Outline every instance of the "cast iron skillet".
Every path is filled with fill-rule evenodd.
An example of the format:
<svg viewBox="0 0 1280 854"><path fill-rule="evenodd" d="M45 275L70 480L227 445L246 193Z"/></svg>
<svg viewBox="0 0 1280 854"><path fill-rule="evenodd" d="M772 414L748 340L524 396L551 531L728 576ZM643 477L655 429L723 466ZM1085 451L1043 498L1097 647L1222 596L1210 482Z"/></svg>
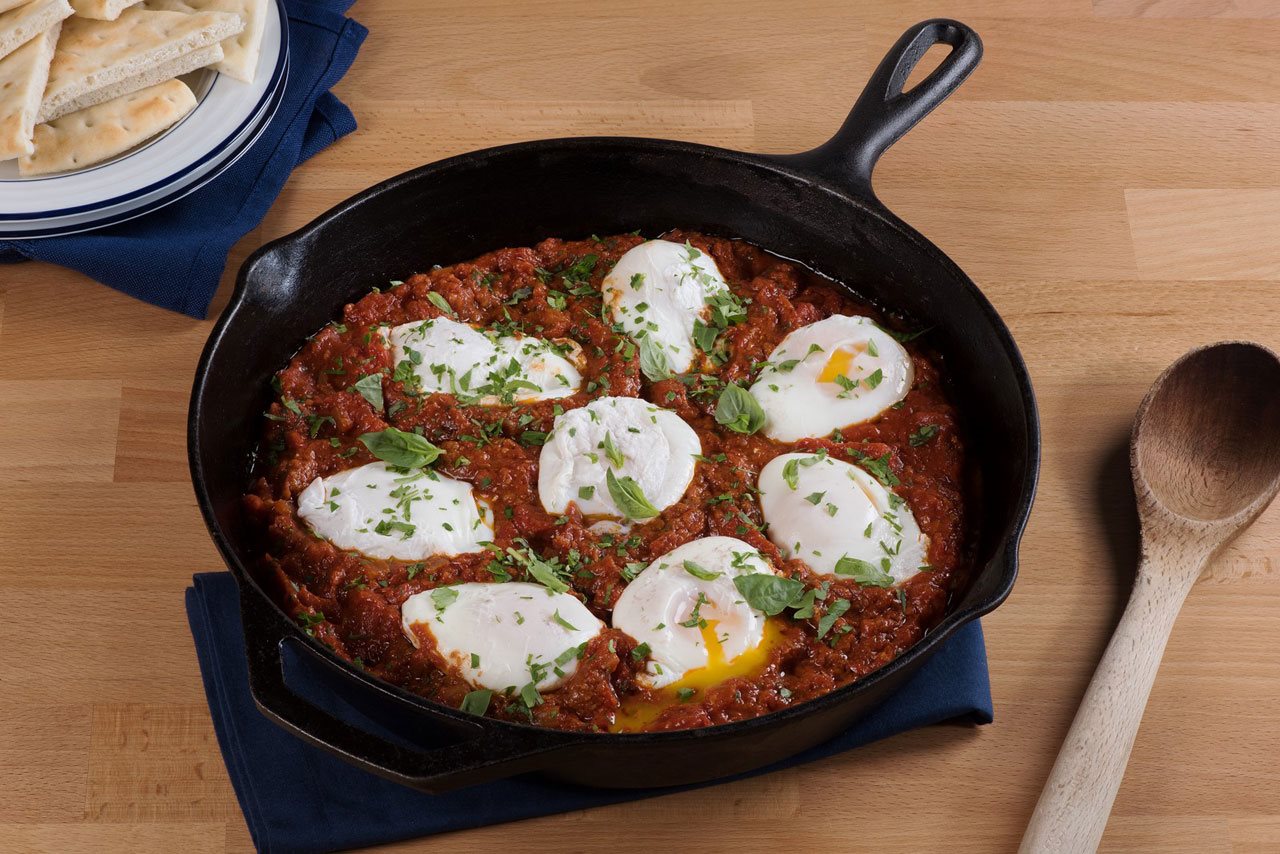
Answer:
<svg viewBox="0 0 1280 854"><path fill-rule="evenodd" d="M981 59L981 40L964 24L939 18L910 27L882 61L844 124L830 141L809 152L782 156L751 154L674 141L619 138L572 138L503 146L458 156L399 175L337 206L298 232L266 245L244 263L231 303L212 333L197 371L189 417L189 455L197 498L214 541L239 583L252 693L261 711L291 732L360 767L425 791L437 792L531 771L605 788L676 785L736 774L786 757L836 735L902 685L952 633L1004 601L1016 577L1016 550L1033 498L1039 460L1038 421L1029 377L1007 328L968 277L944 254L882 206L872 191L871 172L880 155L960 84ZM851 285L862 295L933 329L929 341L941 350L963 412L982 483L975 578L941 624L912 649L868 678L811 701L752 720L677 733L575 734L466 715L372 678L305 634L267 595L254 576L256 538L242 520L241 501L270 393L269 381L308 337L370 289L437 264L454 264L499 247L531 245L548 236L571 238L639 229L652 236L676 226L745 239ZM301 644L349 685L409 718L403 729L452 733L452 743L429 749L355 728L295 694L282 676L282 644ZM953 50L925 80L904 94L903 83L926 49L940 42Z"/></svg>

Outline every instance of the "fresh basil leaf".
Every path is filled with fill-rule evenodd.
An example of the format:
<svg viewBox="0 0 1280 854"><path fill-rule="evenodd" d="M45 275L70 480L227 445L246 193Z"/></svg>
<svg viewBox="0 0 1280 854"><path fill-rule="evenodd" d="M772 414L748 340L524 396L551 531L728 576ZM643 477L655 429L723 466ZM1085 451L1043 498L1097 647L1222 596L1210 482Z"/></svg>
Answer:
<svg viewBox="0 0 1280 854"><path fill-rule="evenodd" d="M553 566L529 549L522 557L521 562L524 568L530 576L553 592L562 593L568 590L569 586L556 572Z"/></svg>
<svg viewBox="0 0 1280 854"><path fill-rule="evenodd" d="M796 490L798 486L799 466L799 461L796 459L790 459L783 467L782 475L784 480L791 490Z"/></svg>
<svg viewBox="0 0 1280 854"><path fill-rule="evenodd" d="M433 291L428 293L428 300L439 309L453 317L457 318L457 313L443 295Z"/></svg>
<svg viewBox="0 0 1280 854"><path fill-rule="evenodd" d="M817 637L822 638L829 632L838 618L849 610L850 604L849 600L841 598L833 601L822 618L820 618L817 628Z"/></svg>
<svg viewBox="0 0 1280 854"><path fill-rule="evenodd" d="M846 555L841 557L836 564L834 570L837 575L850 577L860 585L886 588L892 586L894 582L892 576L881 568L869 562L857 558L853 558Z"/></svg>
<svg viewBox="0 0 1280 854"><path fill-rule="evenodd" d="M448 586L432 589L430 596L437 612L441 613L458 598L458 592L454 587Z"/></svg>
<svg viewBox="0 0 1280 854"><path fill-rule="evenodd" d="M487 689L478 689L465 695L459 707L461 711L482 717L486 712L490 704L493 692Z"/></svg>
<svg viewBox="0 0 1280 854"><path fill-rule="evenodd" d="M671 369L666 354L653 342L649 336L639 339L640 365L642 373L652 382L657 382L667 379L671 376Z"/></svg>
<svg viewBox="0 0 1280 854"><path fill-rule="evenodd" d="M642 642L635 647L631 653L633 660L640 661L647 657L650 653L651 649L649 644Z"/></svg>
<svg viewBox="0 0 1280 854"><path fill-rule="evenodd" d="M624 466L625 458L621 451L617 448L612 439L610 431L606 431L602 444L602 449L609 460L613 465L620 467Z"/></svg>
<svg viewBox="0 0 1280 854"><path fill-rule="evenodd" d="M786 608L799 602L803 594L804 586L800 581L767 573L758 573L736 576L733 580L735 586L750 606L770 616L778 615Z"/></svg>
<svg viewBox="0 0 1280 854"><path fill-rule="evenodd" d="M719 334L719 330L715 327L704 324L701 320L695 319L693 331L693 338L696 345L704 352L709 353L713 350L716 340Z"/></svg>
<svg viewBox="0 0 1280 854"><path fill-rule="evenodd" d="M443 451L418 434L401 431L391 426L381 431L366 433L360 436L359 440L376 457L392 465L408 468L423 467L435 461Z"/></svg>
<svg viewBox="0 0 1280 854"><path fill-rule="evenodd" d="M721 392L715 412L715 420L720 424L736 432L752 435L764 426L766 419L765 412L749 391L734 383L728 383Z"/></svg>
<svg viewBox="0 0 1280 854"><path fill-rule="evenodd" d="M661 512L650 503L635 480L628 476L616 477L611 467L606 473L606 482L611 498L626 518L640 520L656 517Z"/></svg>
<svg viewBox="0 0 1280 854"><path fill-rule="evenodd" d="M721 576L724 572L706 570L693 561L685 560L682 567L691 575L698 579L707 581L712 580Z"/></svg>
<svg viewBox="0 0 1280 854"><path fill-rule="evenodd" d="M379 374L372 374L363 377L349 387L349 389L357 392L380 413L384 407L384 399L381 378Z"/></svg>
<svg viewBox="0 0 1280 854"><path fill-rule="evenodd" d="M816 602L825 598L826 592L825 588L812 588L807 591L797 600L793 603L793 607L796 609L793 613L793 617L798 620L803 620L812 618L814 614L814 607Z"/></svg>

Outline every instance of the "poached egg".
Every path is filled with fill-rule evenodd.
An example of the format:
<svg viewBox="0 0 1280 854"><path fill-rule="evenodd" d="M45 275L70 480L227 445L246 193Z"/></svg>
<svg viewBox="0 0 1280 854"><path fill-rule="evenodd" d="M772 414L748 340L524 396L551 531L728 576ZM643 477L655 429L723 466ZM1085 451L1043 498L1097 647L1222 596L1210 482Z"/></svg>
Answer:
<svg viewBox="0 0 1280 854"><path fill-rule="evenodd" d="M452 394L466 401L484 405L517 403L566 397L577 392L582 382L579 367L584 364L580 346L569 339L552 341L530 336L523 337L505 336L442 317L397 325L386 331L397 379L409 380L424 392Z"/></svg>
<svg viewBox="0 0 1280 854"><path fill-rule="evenodd" d="M614 493L630 481L654 510L661 511L680 500L692 480L695 467L694 454L701 454L701 443L695 431L675 413L634 397L600 397L582 408L572 409L557 417L551 432L540 453L538 487L541 503L549 513L563 513L572 501L584 515L629 519L646 519L655 514L637 515L633 501L620 504ZM610 472L615 486L610 489Z"/></svg>
<svg viewBox="0 0 1280 854"><path fill-rule="evenodd" d="M771 353L767 364L749 390L766 414L763 434L777 441L792 442L808 437L823 437L836 429L867 421L903 399L911 388L914 377L911 357L900 343L868 317L835 315L790 332Z"/></svg>
<svg viewBox="0 0 1280 854"><path fill-rule="evenodd" d="M580 600L566 593L557 593L539 584L520 582L500 583L462 583L419 592L409 597L401 606L402 628L414 647L421 645L415 629L429 633L439 654L472 685L496 691L517 691L531 683L538 692L553 691L576 672L583 647L605 627Z"/></svg>
<svg viewBox="0 0 1280 854"><path fill-rule="evenodd" d="M711 257L690 245L663 240L650 240L631 249L623 255L602 281L603 298L614 322L621 325L643 350L649 347L648 359L664 360L670 371L680 374L689 370L699 349L695 342L695 323L708 323L711 316L709 302L718 297L731 296L729 286Z"/></svg>
<svg viewBox="0 0 1280 854"><path fill-rule="evenodd" d="M482 542L493 540L492 516L487 504L474 498L471 485L425 469L402 469L379 461L313 480L297 497L297 512L314 533L341 548L384 559L420 560L433 555L453 555L482 551Z"/></svg>
<svg viewBox="0 0 1280 854"><path fill-rule="evenodd" d="M639 641L648 654L645 672L637 678L651 689L670 686L709 687L764 664L767 615L749 605L733 582L738 575L777 574L754 547L733 537L715 536L691 541L659 557L637 575L625 589L614 607L612 625Z"/></svg>
<svg viewBox="0 0 1280 854"><path fill-rule="evenodd" d="M907 503L861 467L818 453L787 453L774 458L761 470L758 483L761 507L770 538L788 557L802 560L819 574L849 577L864 585L887 587L909 579L926 564L928 540L921 531Z"/></svg>

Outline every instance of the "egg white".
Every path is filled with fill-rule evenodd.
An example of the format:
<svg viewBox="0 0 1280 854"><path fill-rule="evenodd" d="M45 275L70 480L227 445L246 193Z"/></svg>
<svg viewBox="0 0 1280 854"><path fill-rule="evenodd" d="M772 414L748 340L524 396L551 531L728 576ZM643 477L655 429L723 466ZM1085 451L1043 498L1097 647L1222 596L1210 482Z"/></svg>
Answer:
<svg viewBox="0 0 1280 854"><path fill-rule="evenodd" d="M893 583L901 583L917 573L926 562L928 539L920 529L908 504L861 467L821 454L789 453L773 458L761 471L758 483L761 507L770 538L788 557L800 559L816 572L835 576L842 557L866 562L891 577ZM789 472L797 484L793 487L786 481Z"/></svg>
<svg viewBox="0 0 1280 854"><path fill-rule="evenodd" d="M829 435L833 430L869 420L907 396L914 378L911 357L898 341L867 317L835 315L790 332L769 356L768 363L749 390L767 415L763 431L769 438L785 442Z"/></svg>
<svg viewBox="0 0 1280 854"><path fill-rule="evenodd" d="M541 503L549 513L563 513L572 501L583 514L626 518L607 488L607 472L612 469L616 478L627 476L635 480L647 500L660 511L681 499L693 477L695 465L694 454L701 454L701 443L695 431L675 413L634 397L603 397L558 416L540 455L538 486ZM620 465L610 459L606 452L606 435L623 458Z"/></svg>
<svg viewBox="0 0 1280 854"><path fill-rule="evenodd" d="M649 688L660 688L681 680L691 671L707 667L711 657L701 626L681 624L704 620L718 640L727 663L760 646L764 638L766 615L748 605L732 581L736 576L761 573L776 574L758 551L747 543L731 537L713 536L689 542L661 556L638 574L625 589L614 607L612 625L650 648L645 672L638 677ZM709 580L697 577L684 565L690 561L699 572L720 574Z"/></svg>
<svg viewBox="0 0 1280 854"><path fill-rule="evenodd" d="M715 295L728 292L728 285L712 258L696 248L664 240L651 240L634 247L623 255L602 282L603 298L614 322L621 325L636 342L648 341L664 356L670 369L678 374L689 370L697 352L694 336L695 321L707 321L710 314L707 301Z"/></svg>
<svg viewBox="0 0 1280 854"><path fill-rule="evenodd" d="M402 626L408 639L417 647L420 641L410 627L419 626L430 634L440 655L457 669L470 684L495 691L518 690L532 681L539 692L554 690L577 671L579 656L578 648L599 634L604 626L579 599L567 593L556 593L541 585L521 582L501 583L463 583L412 594L401 606Z"/></svg>
<svg viewBox="0 0 1280 854"><path fill-rule="evenodd" d="M489 506L475 498L470 484L424 469L400 469L379 461L314 480L297 496L297 512L314 533L343 549L353 550L375 558L418 560L434 555L454 555L484 550L480 543L494 539Z"/></svg>
<svg viewBox="0 0 1280 854"><path fill-rule="evenodd" d="M387 330L386 337L391 348L393 364L401 371L408 370L424 392L453 394L470 402L488 405L504 402L518 403L560 398L577 393L582 381L578 365L583 364L579 345L568 339L551 341L531 336L503 336L443 317L397 325Z"/></svg>

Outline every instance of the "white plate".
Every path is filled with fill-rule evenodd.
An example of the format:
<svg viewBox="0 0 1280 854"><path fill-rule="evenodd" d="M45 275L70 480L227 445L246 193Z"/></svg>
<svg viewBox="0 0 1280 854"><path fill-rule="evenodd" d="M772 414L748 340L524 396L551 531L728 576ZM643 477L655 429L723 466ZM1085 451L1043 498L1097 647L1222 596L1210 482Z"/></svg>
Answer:
<svg viewBox="0 0 1280 854"><path fill-rule="evenodd" d="M253 84L246 84L204 69L187 77L199 101L195 110L173 128L108 162L72 173L30 178L16 177L16 163L0 164L0 236L29 237L63 232L65 227L76 226L75 230L106 224L100 220L118 221L120 213L145 207L153 210L159 197L171 201L194 188L191 184L207 182L244 152L246 140L255 140L277 107L287 74L288 40L283 5L277 0L264 28L262 50Z"/></svg>
<svg viewBox="0 0 1280 854"><path fill-rule="evenodd" d="M261 136L277 110L283 93L283 82L277 94L266 106L256 124L252 125L219 152L217 156L178 180L120 204L87 212L33 221L14 223L0 223L0 238L33 239L77 233L114 225L140 216L177 201L213 180L239 160Z"/></svg>

